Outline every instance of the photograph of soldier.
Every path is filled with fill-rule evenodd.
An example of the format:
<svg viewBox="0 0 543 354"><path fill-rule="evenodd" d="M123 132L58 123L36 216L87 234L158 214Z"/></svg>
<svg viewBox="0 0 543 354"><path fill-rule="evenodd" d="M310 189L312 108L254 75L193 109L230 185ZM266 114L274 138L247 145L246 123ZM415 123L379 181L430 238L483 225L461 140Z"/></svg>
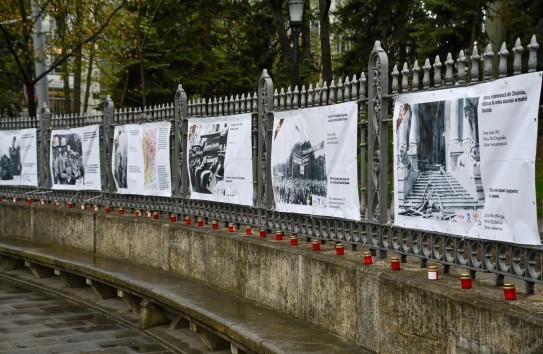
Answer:
<svg viewBox="0 0 543 354"><path fill-rule="evenodd" d="M327 197L327 185L326 162L324 151L324 144L325 132L321 129L304 128L302 121L288 125L286 121L281 118L275 130L274 142L278 141L273 147L275 156L280 156L276 161L282 161L273 165L273 190L276 203L281 203L299 205L320 205L325 206L325 201ZM289 142L279 142L280 135L288 136Z"/></svg>
<svg viewBox="0 0 543 354"><path fill-rule="evenodd" d="M199 125L193 124L189 129L189 155L188 159L189 167L189 176L191 183L193 192L211 194L218 194L225 195L224 180L224 168L227 142L228 138L228 123L220 124L216 124L205 124Z"/></svg>
<svg viewBox="0 0 543 354"><path fill-rule="evenodd" d="M480 163L477 107L479 98L466 98L453 100L401 105L396 120L396 173L399 214L428 219L455 220L458 210L480 210L484 208L485 199L480 171Z"/></svg>
<svg viewBox="0 0 543 354"><path fill-rule="evenodd" d="M82 158L82 148L81 137L77 134L57 134L52 136L52 171L54 184L74 185L79 184L84 184L85 170Z"/></svg>
<svg viewBox="0 0 543 354"><path fill-rule="evenodd" d="M127 144L126 133L122 130L117 130L114 140L113 147L113 175L117 188L127 188ZM123 129L123 127L118 127L118 129Z"/></svg>
<svg viewBox="0 0 543 354"><path fill-rule="evenodd" d="M12 180L16 177L20 177L22 171L21 156L21 150L20 146L17 142L17 137L14 135L11 144L8 148L7 155L5 151L0 152L1 153L0 162L0 180Z"/></svg>

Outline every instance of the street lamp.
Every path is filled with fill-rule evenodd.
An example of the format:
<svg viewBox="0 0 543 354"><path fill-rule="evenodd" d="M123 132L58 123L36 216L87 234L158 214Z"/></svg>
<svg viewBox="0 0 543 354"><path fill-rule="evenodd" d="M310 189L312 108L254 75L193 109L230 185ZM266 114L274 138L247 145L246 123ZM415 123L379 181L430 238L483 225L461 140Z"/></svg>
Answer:
<svg viewBox="0 0 543 354"><path fill-rule="evenodd" d="M294 36L294 62L296 77L298 77L298 38L300 29L304 23L302 22L304 7L304 0L289 0L288 3L289 9L290 23L290 27L292 28Z"/></svg>

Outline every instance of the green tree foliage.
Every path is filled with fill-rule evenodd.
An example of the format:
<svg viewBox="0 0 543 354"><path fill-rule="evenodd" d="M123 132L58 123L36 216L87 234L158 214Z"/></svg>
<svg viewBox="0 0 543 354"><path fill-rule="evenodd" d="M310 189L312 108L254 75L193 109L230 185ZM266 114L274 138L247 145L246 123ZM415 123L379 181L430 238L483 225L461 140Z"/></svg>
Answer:
<svg viewBox="0 0 543 354"><path fill-rule="evenodd" d="M145 95L145 104L159 104L171 101L176 86L181 83L187 92L207 98L235 93L249 93L256 89L255 84L264 68L271 68L274 56L274 47L271 41L273 30L270 13L262 2L245 0L237 1L180 1L167 0L160 2L159 8L156 1L144 1L130 4L123 15L128 21L123 21L112 27L106 43L101 43L102 53L108 52L114 54L101 66L107 73L108 90L118 105L141 106ZM146 36L145 46L140 46L143 51L143 69L141 71L136 34L139 30L141 36ZM136 19L139 15L142 19L138 27Z"/></svg>
<svg viewBox="0 0 543 354"><path fill-rule="evenodd" d="M484 0L404 0L382 2L375 0L350 0L338 10L339 21L336 30L350 40L353 48L343 56L338 69L345 74L363 70L367 65L372 46L376 40L380 40L383 46L389 55L389 59L392 64L408 62L411 66L415 60L423 61L427 58L434 60L436 55L440 55L443 61L449 51L455 58L463 50L470 52L474 42L478 43L479 47L488 41L482 25L490 1Z"/></svg>

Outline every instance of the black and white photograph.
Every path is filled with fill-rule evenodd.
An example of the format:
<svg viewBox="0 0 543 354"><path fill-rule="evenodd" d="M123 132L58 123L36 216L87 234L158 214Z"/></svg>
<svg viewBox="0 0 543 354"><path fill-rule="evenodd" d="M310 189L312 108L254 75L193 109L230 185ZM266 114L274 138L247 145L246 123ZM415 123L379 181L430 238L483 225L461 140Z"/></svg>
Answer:
<svg viewBox="0 0 543 354"><path fill-rule="evenodd" d="M188 155L186 166L189 176L191 199L248 205L253 205L253 169L251 129L252 118L251 114L245 113L236 115L201 118L189 118L188 123L188 136L186 150Z"/></svg>
<svg viewBox="0 0 543 354"><path fill-rule="evenodd" d="M540 240L536 225L535 172L535 151L537 135L537 113L542 79L540 75L526 74L464 87L451 88L429 92L399 94L395 99L393 118L394 158L394 223L400 226L425 230L451 233L475 238L539 244Z"/></svg>
<svg viewBox="0 0 543 354"><path fill-rule="evenodd" d="M395 126L397 137L397 166L399 215L414 216L428 219L453 220L457 218L458 210L471 210L470 217L475 213L476 219L479 212L484 208L485 196L480 170L479 136L477 118L478 97L414 104L406 103L400 106L400 111L395 120Z"/></svg>
<svg viewBox="0 0 543 354"><path fill-rule="evenodd" d="M128 158L127 153L128 146L127 139L127 134L123 126L116 128L114 140L113 145L113 175L116 185L117 189L122 188L128 188L127 175Z"/></svg>
<svg viewBox="0 0 543 354"><path fill-rule="evenodd" d="M273 165L273 189L276 203L284 203L294 205L312 205L316 203L324 203L327 193L326 157L324 153L325 133L323 129L308 129L302 120L293 120L287 121L282 117L274 131L274 142L279 138L282 143L274 147L274 151L279 162ZM280 139L288 135L289 139Z"/></svg>
<svg viewBox="0 0 543 354"><path fill-rule="evenodd" d="M354 101L329 106L305 108L279 112L275 116L272 130L271 173L275 209L280 212L290 212L304 214L338 217L356 220L360 218L357 184L357 167L356 146L357 136L356 123L358 108Z"/></svg>
<svg viewBox="0 0 543 354"><path fill-rule="evenodd" d="M189 175L193 192L208 194L225 194L224 181L224 173L226 149L229 130L227 122L201 125L193 124L189 127L189 149L188 153Z"/></svg>
<svg viewBox="0 0 543 354"><path fill-rule="evenodd" d="M37 149L36 128L13 130L4 130L0 131L0 185L14 185L37 186Z"/></svg>
<svg viewBox="0 0 543 354"><path fill-rule="evenodd" d="M21 148L20 144L17 140L17 136L13 136L12 139L8 139L12 144L7 148L7 152L4 146L0 152L0 180L11 180L15 179L20 178L22 170L21 157Z"/></svg>
<svg viewBox="0 0 543 354"><path fill-rule="evenodd" d="M101 190L100 147L100 130L98 125L90 125L81 127L65 129L52 130L50 137L50 156L49 158L52 183L52 189L75 190Z"/></svg>
<svg viewBox="0 0 543 354"><path fill-rule="evenodd" d="M71 134L56 134L52 136L51 146L52 146L51 154L52 158L52 176L54 184L67 185L75 185L84 184L85 178L85 168L83 162L83 154L82 143L80 134L75 133Z"/></svg>

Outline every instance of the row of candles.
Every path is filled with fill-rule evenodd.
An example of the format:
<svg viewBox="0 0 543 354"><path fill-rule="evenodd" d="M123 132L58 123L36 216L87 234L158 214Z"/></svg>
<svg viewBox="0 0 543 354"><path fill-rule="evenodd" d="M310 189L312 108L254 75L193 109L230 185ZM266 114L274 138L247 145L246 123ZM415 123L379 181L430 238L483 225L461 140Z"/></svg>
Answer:
<svg viewBox="0 0 543 354"><path fill-rule="evenodd" d="M514 284L504 284L503 288L504 292L504 299L509 301L516 300L516 290ZM461 274L460 284L462 289L472 289L472 277L467 273ZM439 280L438 270L436 266L428 266L428 279L434 281ZM400 261L398 257L391 257L390 269L394 271L401 271ZM369 265L373 264L373 256L371 252L364 252L363 256L365 265ZM344 255L344 247L341 243L337 243L335 247L336 255L340 256ZM312 251L319 251L321 243L319 239L312 239ZM159 219L159 212L146 211L145 218ZM290 246L298 246L298 237L295 233L290 236ZM279 241L283 241L283 232L278 230L275 234L275 240ZM259 228L259 234L260 238L267 238L267 231L263 228ZM235 232L235 223L229 223L228 232ZM246 235L252 235L252 226L246 225ZM176 214L170 214L170 221L173 223L177 222L177 218ZM215 219L212 223L212 229L219 229L219 223ZM204 226L204 222L202 218L197 218L197 226L200 227ZM185 222L186 226L191 224L191 217L186 215ZM140 209L135 209L135 215L137 218L142 216ZM67 202L66 206L71 209L75 205L71 202ZM97 205L93 205L92 210L97 213L99 209ZM111 209L108 205L104 209L105 213L110 213ZM119 208L118 213L124 216L124 208ZM80 204L81 209L87 209L87 204ZM33 200L28 197L27 204L32 204ZM59 202L54 200L53 205L59 207ZM46 204L44 200L39 200L40 205ZM17 203L18 199L14 197L12 202ZM4 199L0 197L0 203Z"/></svg>

